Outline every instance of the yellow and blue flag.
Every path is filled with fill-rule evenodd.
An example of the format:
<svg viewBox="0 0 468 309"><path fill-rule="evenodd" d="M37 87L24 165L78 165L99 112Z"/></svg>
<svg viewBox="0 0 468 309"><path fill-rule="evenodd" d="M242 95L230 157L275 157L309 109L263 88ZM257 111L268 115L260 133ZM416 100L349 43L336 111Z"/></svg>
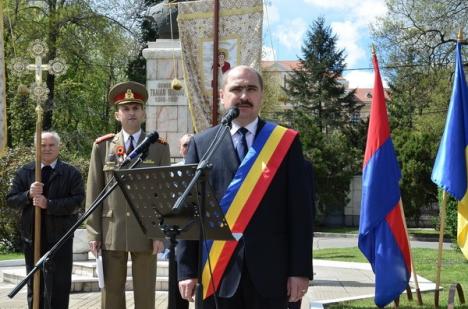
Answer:
<svg viewBox="0 0 468 309"><path fill-rule="evenodd" d="M467 189L468 183L467 179L468 131L468 90L463 69L463 63L461 53L461 45L458 41L456 48L456 55L454 80L452 94L443 135L440 144L432 173L432 181L459 201L458 206L458 217L457 240L458 244L467 260L468 258L468 241L467 237L468 229L468 200Z"/></svg>
<svg viewBox="0 0 468 309"><path fill-rule="evenodd" d="M399 167L391 138L384 93L376 55L373 53L373 61L375 76L366 148L364 159L362 182L362 195L359 230L358 246L371 264L375 277L375 296L374 301L377 306L383 307L397 298L407 288L411 272L411 264L408 240L400 204L401 200L399 181L401 177L401 172Z"/></svg>

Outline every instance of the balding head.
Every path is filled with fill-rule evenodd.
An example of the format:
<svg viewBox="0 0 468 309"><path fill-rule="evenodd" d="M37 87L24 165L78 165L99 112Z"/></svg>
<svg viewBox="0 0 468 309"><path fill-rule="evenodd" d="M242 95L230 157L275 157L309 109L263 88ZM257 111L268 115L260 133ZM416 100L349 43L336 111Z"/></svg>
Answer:
<svg viewBox="0 0 468 309"><path fill-rule="evenodd" d="M233 122L241 126L246 126L257 118L261 106L263 94L263 82L259 73L254 69L248 66L237 66L228 71L224 76L222 89L220 91L220 98L223 105L226 110L235 106L239 108L239 115Z"/></svg>
<svg viewBox="0 0 468 309"><path fill-rule="evenodd" d="M227 71L223 76L221 88L224 88L225 85L229 74L232 73L234 74L236 70L248 70L252 72L257 76L258 80L260 86L262 91L264 86L262 77L258 71L249 66L243 65L239 65Z"/></svg>

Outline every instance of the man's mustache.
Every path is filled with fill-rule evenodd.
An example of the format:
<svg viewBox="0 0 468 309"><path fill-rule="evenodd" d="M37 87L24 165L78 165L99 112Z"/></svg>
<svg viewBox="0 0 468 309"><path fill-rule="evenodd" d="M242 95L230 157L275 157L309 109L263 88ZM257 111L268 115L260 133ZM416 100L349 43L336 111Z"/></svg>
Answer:
<svg viewBox="0 0 468 309"><path fill-rule="evenodd" d="M244 106L253 107L253 103L252 103L249 101L242 101L234 105L237 107L241 107Z"/></svg>

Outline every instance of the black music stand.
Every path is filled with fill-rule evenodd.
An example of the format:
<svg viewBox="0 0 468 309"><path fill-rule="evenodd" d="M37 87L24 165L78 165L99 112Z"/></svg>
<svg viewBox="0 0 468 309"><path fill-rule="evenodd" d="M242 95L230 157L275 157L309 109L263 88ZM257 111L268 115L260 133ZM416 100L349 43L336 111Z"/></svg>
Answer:
<svg viewBox="0 0 468 309"><path fill-rule="evenodd" d="M205 182L206 175L200 178L200 182L189 193L184 206L177 212L173 212L173 206L191 182L197 169L198 164L189 164L187 165L141 168L114 171L114 175L137 220L147 237L153 239L161 239L165 238L170 240L169 267L169 297L168 308L173 309L176 302L176 294L178 290L175 255L176 238L187 240L234 240L232 234L216 199L208 186L201 184Z"/></svg>

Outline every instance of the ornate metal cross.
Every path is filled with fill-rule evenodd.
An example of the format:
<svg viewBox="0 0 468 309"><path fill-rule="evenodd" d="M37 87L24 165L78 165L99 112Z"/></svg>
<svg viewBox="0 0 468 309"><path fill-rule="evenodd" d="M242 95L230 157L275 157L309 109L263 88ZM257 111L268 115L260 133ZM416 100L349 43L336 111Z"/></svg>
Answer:
<svg viewBox="0 0 468 309"><path fill-rule="evenodd" d="M27 70L35 72L35 81L31 85L31 97L38 103L45 101L47 98L49 91L46 85L43 85L42 78L42 72L47 70L50 74L58 76L63 74L67 71L67 66L64 60L60 58L51 59L48 64L42 64L42 58L47 55L48 49L44 41L38 40L34 40L30 45L28 49L31 55L35 60L35 64L29 64L22 58L15 58L10 65L10 68L14 74L20 76Z"/></svg>
<svg viewBox="0 0 468 309"><path fill-rule="evenodd" d="M13 59L10 68L14 75L21 75L27 70L35 72L35 81L31 85L31 96L36 102L36 134L35 175L35 181L41 182L41 142L43 119L43 109L41 105L48 98L49 89L42 83L42 72L47 70L50 74L57 75L65 74L67 67L65 61L59 58L51 59L48 64L42 64L42 58L47 55L48 50L47 45L42 40L35 40L30 45L28 50L35 60L35 64L28 64L24 59L20 58ZM34 264L41 258L41 208L34 206ZM38 271L34 274L33 303L33 309L39 309L40 297L40 272Z"/></svg>

